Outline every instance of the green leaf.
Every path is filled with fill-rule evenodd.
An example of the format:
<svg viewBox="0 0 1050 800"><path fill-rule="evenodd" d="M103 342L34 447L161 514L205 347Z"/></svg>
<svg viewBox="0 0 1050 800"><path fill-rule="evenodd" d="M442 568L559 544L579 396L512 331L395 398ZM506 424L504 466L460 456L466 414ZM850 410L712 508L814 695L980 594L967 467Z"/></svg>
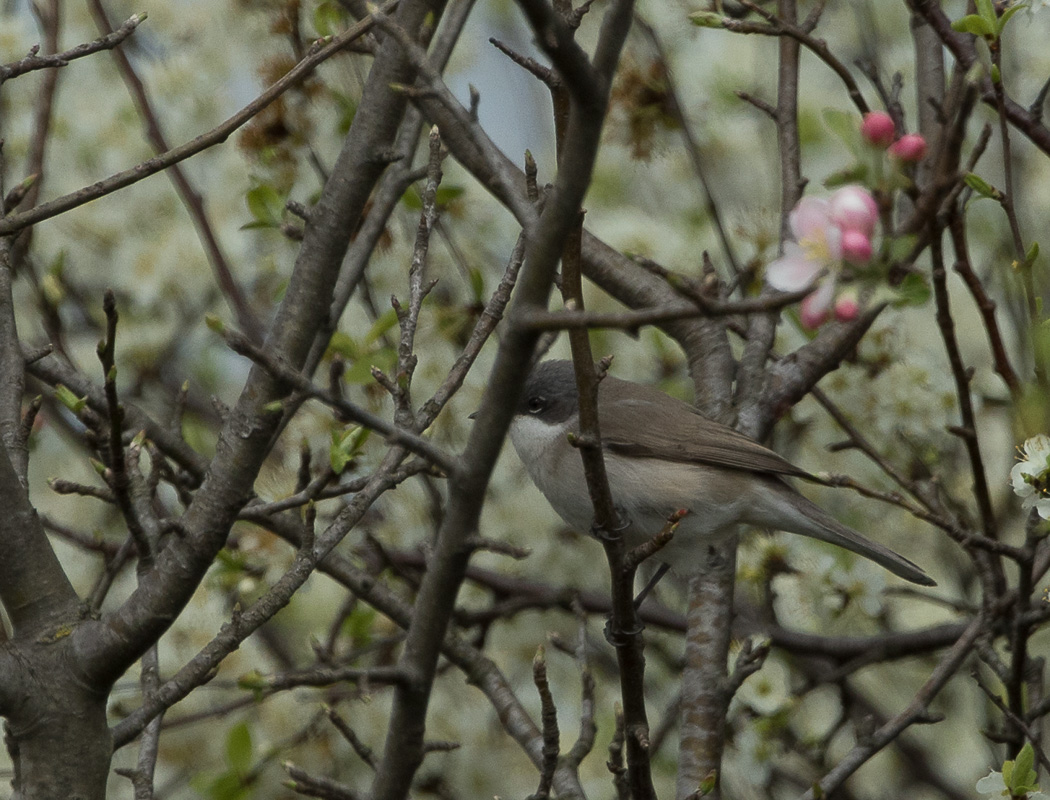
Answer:
<svg viewBox="0 0 1050 800"><path fill-rule="evenodd" d="M865 184L869 174L869 168L860 162L851 166L835 172L828 176L823 183L826 188L831 189L837 188L846 185L858 183Z"/></svg>
<svg viewBox="0 0 1050 800"><path fill-rule="evenodd" d="M213 313L207 313L205 316L205 322L207 327L211 330L221 335L225 333L225 324L219 316Z"/></svg>
<svg viewBox="0 0 1050 800"><path fill-rule="evenodd" d="M918 235L907 235L894 238L889 242L887 253L888 260L892 262L898 262L903 261L910 256L918 240Z"/></svg>
<svg viewBox="0 0 1050 800"><path fill-rule="evenodd" d="M41 284L41 290L47 302L52 306L56 307L60 305L65 298L66 293L60 273L50 272L43 277Z"/></svg>
<svg viewBox="0 0 1050 800"><path fill-rule="evenodd" d="M442 185L437 190L435 197L435 204L440 210L465 193L465 188L457 185ZM415 211L422 211L423 204L418 189L414 186L410 186L402 196L401 201L408 209Z"/></svg>
<svg viewBox="0 0 1050 800"><path fill-rule="evenodd" d="M1003 775L1005 784L1010 790L1012 795L1016 797L1025 797L1029 792L1038 791L1037 780L1037 775L1033 769L1034 761L1034 751L1030 742L1027 741L1014 762L1004 762ZM1009 773L1006 765L1010 766Z"/></svg>
<svg viewBox="0 0 1050 800"><path fill-rule="evenodd" d="M714 769L712 769L699 784L697 793L699 797L704 797L714 792L717 785L718 772Z"/></svg>
<svg viewBox="0 0 1050 800"><path fill-rule="evenodd" d="M471 267L468 272L473 299L477 302L482 302L485 291L485 283L483 273L475 267Z"/></svg>
<svg viewBox="0 0 1050 800"><path fill-rule="evenodd" d="M951 28L958 32L971 34L976 36L987 37L994 37L996 34L996 27L995 23L989 23L984 17L974 14L969 14L952 23Z"/></svg>
<svg viewBox="0 0 1050 800"><path fill-rule="evenodd" d="M1016 4L1006 9L998 19L997 30L997 35L1001 36L1002 32L1010 18L1018 11L1024 8L1028 7L1028 3L1016 3Z"/></svg>
<svg viewBox="0 0 1050 800"><path fill-rule="evenodd" d="M241 776L235 772L229 771L220 774L208 783L204 789L203 793L212 800L240 800L248 795L249 787L245 786Z"/></svg>
<svg viewBox="0 0 1050 800"><path fill-rule="evenodd" d="M330 450L330 463L333 470L340 475L359 452L371 434L371 430L363 427L354 426L341 431L333 431L331 435L332 439Z"/></svg>
<svg viewBox="0 0 1050 800"><path fill-rule="evenodd" d="M855 153L859 152L861 143L860 128L860 120L856 114L833 108L825 108L822 113L823 120L826 127L840 139L844 142L851 152Z"/></svg>
<svg viewBox="0 0 1050 800"><path fill-rule="evenodd" d="M243 553L228 548L224 548L216 554L216 561L222 571L235 573L238 578L247 569L247 560Z"/></svg>
<svg viewBox="0 0 1050 800"><path fill-rule="evenodd" d="M336 92L334 94L339 112L339 118L337 124L337 129L340 134L344 136L348 133L355 117L358 105L356 99L348 95Z"/></svg>
<svg viewBox="0 0 1050 800"><path fill-rule="evenodd" d="M270 229L272 229L276 226L270 222L265 222L256 220L240 226L239 230Z"/></svg>
<svg viewBox="0 0 1050 800"><path fill-rule="evenodd" d="M332 36L339 32L344 23L344 16L339 4L326 0L317 6L313 15L313 26L318 35L322 37Z"/></svg>
<svg viewBox="0 0 1050 800"><path fill-rule="evenodd" d="M439 209L447 207L450 203L464 194L466 190L463 186L455 185L441 185L437 190L435 196L435 204Z"/></svg>
<svg viewBox="0 0 1050 800"><path fill-rule="evenodd" d="M984 197L996 200L1001 198L1001 193L979 176L972 172L967 174L964 178L965 183L978 194Z"/></svg>
<svg viewBox="0 0 1050 800"><path fill-rule="evenodd" d="M71 390L62 384L57 384L55 391L55 398L75 414L79 414L86 406L86 397L82 398L78 398Z"/></svg>
<svg viewBox="0 0 1050 800"><path fill-rule="evenodd" d="M385 333L397 324L398 321L396 312L392 307L379 316L363 339L363 343L367 345L373 344Z"/></svg>
<svg viewBox="0 0 1050 800"><path fill-rule="evenodd" d="M344 621L342 627L344 634L350 638L354 648L366 647L371 642L373 625L377 615L374 609L364 604L360 604L354 610Z"/></svg>
<svg viewBox="0 0 1050 800"><path fill-rule="evenodd" d="M922 306L930 299L931 291L924 277L918 273L909 273L896 289L897 300L893 303L894 307L913 306Z"/></svg>
<svg viewBox="0 0 1050 800"><path fill-rule="evenodd" d="M1026 268L1031 268L1034 264L1035 260L1038 258L1040 251L1039 245L1037 241L1034 241L1026 253L1023 265Z"/></svg>
<svg viewBox="0 0 1050 800"><path fill-rule="evenodd" d="M355 360L363 353L363 349L354 339L344 332L338 330L331 338L329 342L329 350L339 354L350 360Z"/></svg>
<svg viewBox="0 0 1050 800"><path fill-rule="evenodd" d="M261 184L246 192L246 204L255 221L261 227L279 227L283 217L285 201L275 188L267 184Z"/></svg>
<svg viewBox="0 0 1050 800"><path fill-rule="evenodd" d="M1013 773L1014 761L1008 760L1003 763L1003 769L1002 773L1004 783L1008 788L1011 784L1012 775Z"/></svg>
<svg viewBox="0 0 1050 800"><path fill-rule="evenodd" d="M344 372L344 379L347 383L359 385L373 383L371 369L373 365L388 372L394 365L397 357L396 349L385 347L361 356Z"/></svg>
<svg viewBox="0 0 1050 800"><path fill-rule="evenodd" d="M969 70L965 73L964 79L967 84L976 84L982 79L986 69L985 64L980 59L976 59L973 63Z"/></svg>
<svg viewBox="0 0 1050 800"><path fill-rule="evenodd" d="M239 688L256 692L263 691L269 688L269 684L265 677L256 669L252 669L240 676L237 680L237 686Z"/></svg>
<svg viewBox="0 0 1050 800"><path fill-rule="evenodd" d="M47 268L47 273L54 276L59 279L63 277L66 264L66 254L65 250L61 250L49 264Z"/></svg>
<svg viewBox="0 0 1050 800"><path fill-rule="evenodd" d="M701 27L714 28L718 29L724 27L724 20L723 16L715 12L707 11L698 11L689 14L689 19L693 24Z"/></svg>
<svg viewBox="0 0 1050 800"><path fill-rule="evenodd" d="M992 0L975 0L975 5L979 15L989 24L995 27L997 20L997 14L994 6Z"/></svg>
<svg viewBox="0 0 1050 800"><path fill-rule="evenodd" d="M401 201L408 209L416 211L422 210L422 200L417 190L414 186L409 186L402 196Z"/></svg>
<svg viewBox="0 0 1050 800"><path fill-rule="evenodd" d="M242 721L236 724L230 729L226 739L226 756L229 766L234 770L243 774L250 769L253 756L253 748L251 732L247 723Z"/></svg>
<svg viewBox="0 0 1050 800"><path fill-rule="evenodd" d="M337 475L342 473L351 459L351 457L343 450L341 436L339 432L333 431L331 435L332 441L329 454L330 464L333 470Z"/></svg>
<svg viewBox="0 0 1050 800"><path fill-rule="evenodd" d="M352 430L348 438L348 446L351 453L356 454L362 449L364 445L371 436L372 432L371 428L359 427Z"/></svg>

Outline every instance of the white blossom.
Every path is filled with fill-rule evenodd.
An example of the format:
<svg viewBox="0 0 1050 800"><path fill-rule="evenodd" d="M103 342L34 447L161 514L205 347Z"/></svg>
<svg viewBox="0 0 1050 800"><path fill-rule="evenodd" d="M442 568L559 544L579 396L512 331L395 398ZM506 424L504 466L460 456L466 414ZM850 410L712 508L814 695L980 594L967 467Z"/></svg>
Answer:
<svg viewBox="0 0 1050 800"><path fill-rule="evenodd" d="M1040 516L1045 519L1050 519L1050 436L1039 434L1027 440L1019 449L1021 454L1019 462L1011 469L1010 477L1015 493L1022 498L1022 508L1028 510L1034 507Z"/></svg>

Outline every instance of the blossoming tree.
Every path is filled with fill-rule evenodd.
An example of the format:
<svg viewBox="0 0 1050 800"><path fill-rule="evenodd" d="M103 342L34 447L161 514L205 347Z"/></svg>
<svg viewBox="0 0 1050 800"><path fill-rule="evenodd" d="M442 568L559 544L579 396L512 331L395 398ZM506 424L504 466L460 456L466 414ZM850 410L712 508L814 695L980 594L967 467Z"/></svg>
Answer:
<svg viewBox="0 0 1050 800"><path fill-rule="evenodd" d="M1049 780L1047 669L1050 484L1050 283L1039 245L1050 205L1047 14L1024 4L706 2L695 5L519 0L510 8L464 0L269 0L265 3L152 2L129 18L113 2L43 0L0 7L0 712L7 724L2 770L17 798L318 796L394 800L411 796L653 797L1036 797ZM837 517L922 564L939 586L910 588L851 554L774 533L713 542L701 563L681 564L635 604L634 567L666 543L668 531L629 553L618 539L588 392L582 392L580 435L609 564L589 538L563 530L501 446L532 358L551 347L573 355L581 387L592 390L605 369L692 399L701 413L771 446L822 479L809 493Z"/></svg>

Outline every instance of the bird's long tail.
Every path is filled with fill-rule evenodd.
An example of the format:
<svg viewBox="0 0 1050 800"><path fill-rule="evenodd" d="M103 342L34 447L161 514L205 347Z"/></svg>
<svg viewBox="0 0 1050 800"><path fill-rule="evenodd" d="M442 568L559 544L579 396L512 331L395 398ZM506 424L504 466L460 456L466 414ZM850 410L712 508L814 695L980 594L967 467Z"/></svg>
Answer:
<svg viewBox="0 0 1050 800"><path fill-rule="evenodd" d="M842 547L877 563L903 579L919 585L932 586L937 584L919 566L883 545L871 540L839 522L818 506L778 479L770 478L770 487L774 489L770 499L776 509L764 509L756 507L752 522L810 537ZM790 519L794 524L789 526L784 523Z"/></svg>

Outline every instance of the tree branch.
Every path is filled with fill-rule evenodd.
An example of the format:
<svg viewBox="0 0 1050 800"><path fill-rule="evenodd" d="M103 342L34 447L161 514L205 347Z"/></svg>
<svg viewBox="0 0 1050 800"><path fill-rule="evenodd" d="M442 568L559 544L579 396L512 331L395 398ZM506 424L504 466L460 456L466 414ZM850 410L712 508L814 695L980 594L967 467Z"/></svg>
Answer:
<svg viewBox="0 0 1050 800"><path fill-rule="evenodd" d="M210 147L223 142L236 130L276 100L281 94L305 80L319 65L371 30L375 23L373 16L369 16L338 36L330 43L308 56L252 102L214 129L166 152L145 161L136 166L71 193L33 207L23 212L0 217L0 236L5 236L124 188L182 161ZM380 9L386 13L396 7L400 0L388 0Z"/></svg>

